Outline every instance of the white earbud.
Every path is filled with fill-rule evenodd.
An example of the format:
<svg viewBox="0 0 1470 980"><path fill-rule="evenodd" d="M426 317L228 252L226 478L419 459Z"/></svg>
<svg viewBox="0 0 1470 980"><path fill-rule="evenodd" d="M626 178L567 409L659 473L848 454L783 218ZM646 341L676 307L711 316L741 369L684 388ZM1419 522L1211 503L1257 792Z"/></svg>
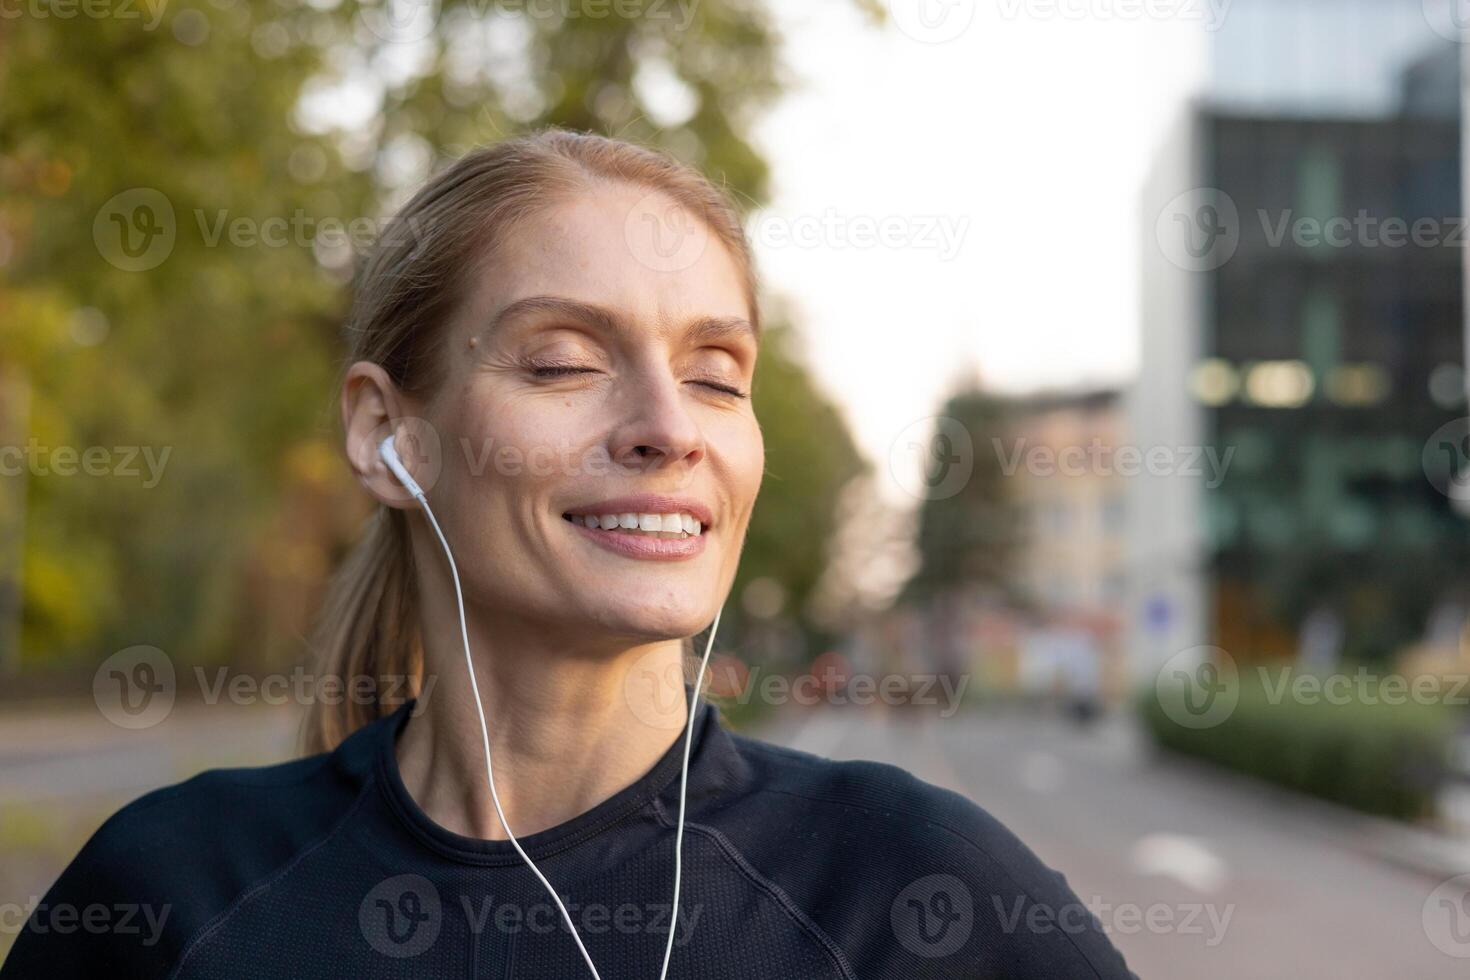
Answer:
<svg viewBox="0 0 1470 980"><path fill-rule="evenodd" d="M394 435L391 433L380 442L378 449L379 456L389 468L400 483L421 503L425 503L425 494L403 464L394 444Z"/></svg>
<svg viewBox="0 0 1470 980"><path fill-rule="evenodd" d="M462 588L452 552L422 490L403 465L394 445L394 436L390 434L379 443L379 455L397 479L420 504L446 555L455 589L464 652L473 699L479 716L488 785L495 810L515 850L550 895L560 912L594 980L601 978L560 896L526 853L510 828L496 791L487 722L479 692L469 642ZM678 916L682 877L682 847L684 835L688 773L697 701L711 654L722 608L717 611L697 674L688 710L683 752L678 818L675 845L675 869L672 912L659 980L665 980L669 970Z"/></svg>

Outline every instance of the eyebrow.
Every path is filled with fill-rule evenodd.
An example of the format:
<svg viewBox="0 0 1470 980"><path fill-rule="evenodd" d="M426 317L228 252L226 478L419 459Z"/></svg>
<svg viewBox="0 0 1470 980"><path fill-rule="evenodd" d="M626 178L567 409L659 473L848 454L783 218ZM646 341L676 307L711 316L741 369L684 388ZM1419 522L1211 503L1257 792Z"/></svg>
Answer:
<svg viewBox="0 0 1470 980"><path fill-rule="evenodd" d="M579 322L608 333L632 334L632 324L621 313L595 304L561 297L541 295L520 299L508 305L495 316L491 327L492 331L517 318L540 314ZM693 339L704 342L747 338L759 344L760 334L757 328L743 317L706 315L695 318L686 325L685 334Z"/></svg>

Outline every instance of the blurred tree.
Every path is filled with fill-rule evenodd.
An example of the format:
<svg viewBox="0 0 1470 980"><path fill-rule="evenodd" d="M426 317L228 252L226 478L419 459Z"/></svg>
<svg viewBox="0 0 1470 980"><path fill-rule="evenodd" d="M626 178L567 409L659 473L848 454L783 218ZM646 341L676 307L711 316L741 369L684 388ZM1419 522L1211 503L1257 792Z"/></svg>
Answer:
<svg viewBox="0 0 1470 980"><path fill-rule="evenodd" d="M832 556L831 545L838 515L836 500L844 484L868 470L836 408L814 384L794 349L793 327L780 321L766 326L753 396L765 443L766 464L761 493L748 530L745 550L731 597L737 602L730 635L735 643L752 628L781 630L781 623L798 623L808 649L831 640L830 624L813 615L807 604ZM746 592L753 582L777 582L784 599L779 610L763 616L762 603Z"/></svg>
<svg viewBox="0 0 1470 980"><path fill-rule="evenodd" d="M709 173L752 206L766 194L767 166L746 138L754 118L782 85L767 9L751 0L512 2L186 0L178 4L102 6L102 16L60 17L43 7L0 23L0 362L11 445L21 424L32 449L21 474L0 476L0 539L22 542L8 568L0 546L0 579L20 588L26 661L89 663L136 642L160 646L182 662L294 658L314 594L365 508L336 458L333 402L346 283L361 235L439 164L469 147L549 123L608 132L661 146ZM763 360L758 407L778 485L766 484L741 576L776 576L798 602L812 583L832 517L818 503L854 466L850 440L774 330ZM65 477L66 447L106 450L93 466L111 475ZM876 16L877 0L852 0Z"/></svg>
<svg viewBox="0 0 1470 980"><path fill-rule="evenodd" d="M992 439L1005 437L1008 415L1005 401L978 388L955 393L945 404L939 416L952 422L933 433L925 460L924 486L933 491L920 507L917 538L919 565L900 593L900 602L919 602L957 590L987 590L1006 594L1015 580L1013 561L1020 538L1020 515L999 455L992 448ZM945 492L945 481L952 478L950 466L972 464L970 472L954 493ZM969 437L969 447L956 445L953 435L961 428Z"/></svg>
<svg viewBox="0 0 1470 980"><path fill-rule="evenodd" d="M938 669L952 673L963 670L966 656L958 632L962 605L979 596L1017 604L1024 599L1015 592L1018 581L1013 562L1021 539L1021 514L993 441L1007 436L1008 411L1006 401L977 387L965 387L947 400L939 415L942 420L925 448L922 484L926 496L918 513L918 567L899 593L898 602L926 610L929 639L926 652ZM951 486L961 475L957 489Z"/></svg>

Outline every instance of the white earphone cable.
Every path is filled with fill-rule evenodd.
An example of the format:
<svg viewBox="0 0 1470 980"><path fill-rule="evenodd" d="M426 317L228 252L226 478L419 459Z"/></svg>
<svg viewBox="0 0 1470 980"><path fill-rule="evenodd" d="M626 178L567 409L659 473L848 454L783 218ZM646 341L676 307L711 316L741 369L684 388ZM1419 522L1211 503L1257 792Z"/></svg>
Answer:
<svg viewBox="0 0 1470 980"><path fill-rule="evenodd" d="M462 639L471 688L480 723L488 784L495 809L513 847L553 899L593 977L600 980L600 975L577 931L569 913L556 891L522 847L510 827L495 789L488 726L479 692L469 642L462 588L451 549L422 491L414 483L409 488L422 507L446 555L454 584ZM682 874L682 848L685 819L685 801L696 706L720 617L717 611L691 696L682 762L679 814L676 834L674 895L668 942L658 980L666 979L675 936Z"/></svg>
<svg viewBox="0 0 1470 980"><path fill-rule="evenodd" d="M667 943L659 980L665 980L668 970L676 933L682 873L682 846L684 834L688 774L695 710L704 675L720 620L721 607L716 613L691 695L681 771L681 781L675 849L675 871L671 918Z"/></svg>

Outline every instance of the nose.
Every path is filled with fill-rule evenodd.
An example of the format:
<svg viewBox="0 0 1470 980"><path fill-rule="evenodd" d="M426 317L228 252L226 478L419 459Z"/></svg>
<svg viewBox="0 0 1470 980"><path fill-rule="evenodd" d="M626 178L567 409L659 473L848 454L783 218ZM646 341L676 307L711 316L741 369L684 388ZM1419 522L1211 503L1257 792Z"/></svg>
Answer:
<svg viewBox="0 0 1470 980"><path fill-rule="evenodd" d="M647 472L662 468L691 468L703 459L706 451L704 433L697 420L690 412L682 385L665 369L655 376L642 378L624 393L625 418L610 435L609 452L618 465L637 472Z"/></svg>

